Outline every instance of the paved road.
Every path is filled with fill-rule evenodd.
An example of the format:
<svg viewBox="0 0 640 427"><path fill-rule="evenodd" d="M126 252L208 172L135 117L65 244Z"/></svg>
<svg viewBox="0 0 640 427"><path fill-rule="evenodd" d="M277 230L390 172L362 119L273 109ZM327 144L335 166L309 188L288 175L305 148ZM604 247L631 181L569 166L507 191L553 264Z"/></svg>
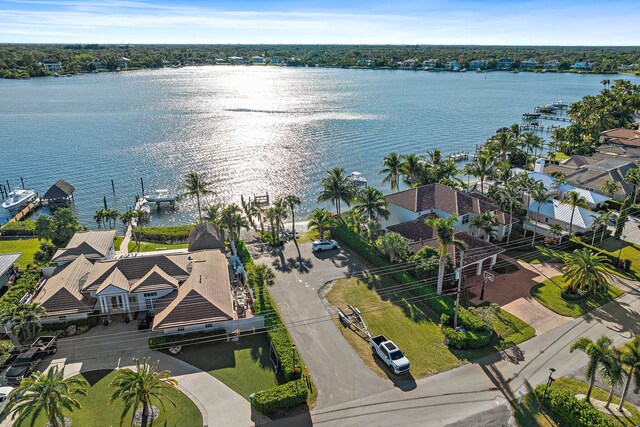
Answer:
<svg viewBox="0 0 640 427"><path fill-rule="evenodd" d="M557 369L556 376L575 376L586 363L586 356L580 353L569 354L568 348L572 341L583 335L595 339L604 334L612 337L617 345L640 333L638 318L640 307L638 284L615 279L616 285L624 288L628 293L581 318L571 320L534 338L503 354L495 354L475 363L417 381L417 388L407 392L376 376L361 361L332 322L325 321L327 313L318 294L319 288L325 282L361 269L358 263L343 252L333 257L321 259L311 254L308 244L300 246L303 264L293 264L298 252L293 244L289 244L282 255L273 258L266 256L259 261L279 267L277 283L272 289L272 293L287 323L295 322L290 331L310 370L319 392L318 404L312 414L313 423L321 426L346 425L406 425L436 426L513 425L508 401L518 398L521 391L526 392L538 384L546 382L550 367ZM283 425L301 425L310 421L302 416L277 423ZM299 322L311 318L318 318L316 323Z"/></svg>
<svg viewBox="0 0 640 427"><path fill-rule="evenodd" d="M318 294L321 287L327 282L362 268L358 261L344 252L331 251L317 255L312 253L310 244L300 244L301 257L299 261L295 244L291 243L285 246L284 252L278 252L273 256L266 254L261 258L257 258L256 262L271 265L276 271L276 283L270 290L296 345L309 369L314 382L319 391L317 408L327 408L348 401L379 393L393 388L393 384L380 378L365 365L330 319L328 312ZM315 319L301 323L300 320ZM251 253L260 255L254 249Z"/></svg>

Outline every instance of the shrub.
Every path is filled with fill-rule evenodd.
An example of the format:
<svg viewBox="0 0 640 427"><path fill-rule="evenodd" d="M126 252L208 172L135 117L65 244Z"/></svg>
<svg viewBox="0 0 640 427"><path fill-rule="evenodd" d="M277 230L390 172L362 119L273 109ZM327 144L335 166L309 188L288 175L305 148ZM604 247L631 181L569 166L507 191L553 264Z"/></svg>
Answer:
<svg viewBox="0 0 640 427"><path fill-rule="evenodd" d="M493 335L493 331L488 328L475 331L457 331L450 327L445 327L444 332L445 338L450 346L459 349L473 349L483 347L489 343Z"/></svg>
<svg viewBox="0 0 640 427"><path fill-rule="evenodd" d="M223 329L215 329L215 330L203 332L195 332L183 334L167 335L152 337L148 339L149 348L156 350L166 349L175 345L188 344L196 344L209 341L218 337L225 336L227 331Z"/></svg>
<svg viewBox="0 0 640 427"><path fill-rule="evenodd" d="M20 277L16 282L0 299L0 311L5 311L18 304L21 298L26 294L34 291L36 286L42 275L40 269L35 267L29 267L22 272Z"/></svg>
<svg viewBox="0 0 640 427"><path fill-rule="evenodd" d="M10 223L5 224L0 230L2 235L7 236L33 236L35 233L35 222L32 220L25 220L23 221L18 221Z"/></svg>
<svg viewBox="0 0 640 427"><path fill-rule="evenodd" d="M613 427L614 425L607 417L595 408L585 401L577 400L573 394L568 391L558 390L551 387L547 390L544 402L544 406L558 418L563 423L569 426L578 427ZM538 399L541 399L545 391L546 385L542 383L533 390Z"/></svg>
<svg viewBox="0 0 640 427"><path fill-rule="evenodd" d="M308 395L307 387L304 380L300 379L288 383L255 393L253 404L257 410L264 414L269 415L284 410L293 408L306 402Z"/></svg>
<svg viewBox="0 0 640 427"><path fill-rule="evenodd" d="M41 264L48 264L55 254L58 248L54 245L46 241L42 241L40 245L40 249L34 254L34 262Z"/></svg>
<svg viewBox="0 0 640 427"><path fill-rule="evenodd" d="M5 365L5 364L11 357L11 355L15 348L11 340L5 339L4 340L0 340L0 365Z"/></svg>
<svg viewBox="0 0 640 427"><path fill-rule="evenodd" d="M145 226L136 228L136 232L140 240L163 243L185 243L187 240L191 231L195 227L194 223L190 225L170 226Z"/></svg>

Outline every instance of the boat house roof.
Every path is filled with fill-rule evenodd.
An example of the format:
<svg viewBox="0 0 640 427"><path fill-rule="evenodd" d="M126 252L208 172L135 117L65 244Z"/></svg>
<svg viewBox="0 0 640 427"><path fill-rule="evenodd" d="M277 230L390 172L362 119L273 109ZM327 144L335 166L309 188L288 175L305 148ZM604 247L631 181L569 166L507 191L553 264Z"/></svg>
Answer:
<svg viewBox="0 0 640 427"><path fill-rule="evenodd" d="M74 193L75 189L73 185L62 179L59 179L56 183L49 188L42 198L46 200L68 199Z"/></svg>

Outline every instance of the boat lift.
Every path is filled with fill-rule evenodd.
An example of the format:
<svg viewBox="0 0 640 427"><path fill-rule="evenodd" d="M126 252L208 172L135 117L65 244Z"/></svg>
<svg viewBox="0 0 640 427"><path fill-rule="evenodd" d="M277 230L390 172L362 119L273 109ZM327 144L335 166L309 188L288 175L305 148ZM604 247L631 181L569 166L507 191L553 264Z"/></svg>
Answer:
<svg viewBox="0 0 640 427"><path fill-rule="evenodd" d="M342 309L338 308L338 313L340 321L345 327L353 327L357 331L365 335L364 337L367 341L371 339L371 335L363 319L360 311L355 307L348 305L348 307L352 313L346 314Z"/></svg>

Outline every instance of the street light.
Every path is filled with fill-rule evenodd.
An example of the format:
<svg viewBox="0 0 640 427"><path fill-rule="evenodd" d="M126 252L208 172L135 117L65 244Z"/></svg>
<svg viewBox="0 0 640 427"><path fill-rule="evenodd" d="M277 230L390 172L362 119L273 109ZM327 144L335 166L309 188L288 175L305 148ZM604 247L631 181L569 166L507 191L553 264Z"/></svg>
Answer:
<svg viewBox="0 0 640 427"><path fill-rule="evenodd" d="M623 245L625 238L626 240L626 236L623 235L621 241L621 243L617 259L616 266L617 268L619 265L621 254L624 244Z"/></svg>
<svg viewBox="0 0 640 427"><path fill-rule="evenodd" d="M555 379L551 377L556 370L553 368L549 368L550 372L546 386L542 397L539 405L538 412L541 411L546 395L547 391L551 384Z"/></svg>
<svg viewBox="0 0 640 427"><path fill-rule="evenodd" d="M293 369L294 375L296 372L296 355L295 353L296 345L294 344L293 343L291 347L292 351Z"/></svg>

